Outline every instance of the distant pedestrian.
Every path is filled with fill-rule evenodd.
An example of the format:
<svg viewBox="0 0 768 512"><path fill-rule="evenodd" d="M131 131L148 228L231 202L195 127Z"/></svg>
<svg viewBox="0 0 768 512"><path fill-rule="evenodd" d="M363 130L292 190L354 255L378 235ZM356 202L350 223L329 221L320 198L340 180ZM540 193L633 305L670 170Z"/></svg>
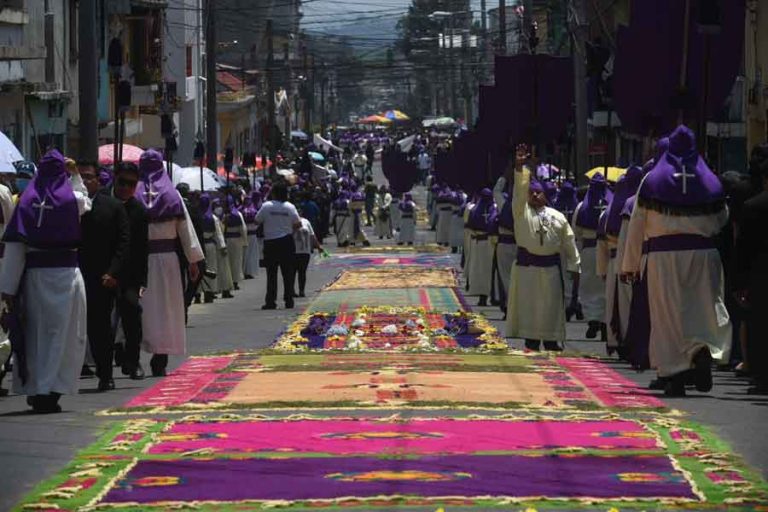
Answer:
<svg viewBox="0 0 768 512"><path fill-rule="evenodd" d="M311 258L312 253L314 249L321 251L323 250L316 236L312 225L307 218L301 216L301 227L294 232L296 271L298 286L298 297L305 297L307 276L307 271Z"/></svg>

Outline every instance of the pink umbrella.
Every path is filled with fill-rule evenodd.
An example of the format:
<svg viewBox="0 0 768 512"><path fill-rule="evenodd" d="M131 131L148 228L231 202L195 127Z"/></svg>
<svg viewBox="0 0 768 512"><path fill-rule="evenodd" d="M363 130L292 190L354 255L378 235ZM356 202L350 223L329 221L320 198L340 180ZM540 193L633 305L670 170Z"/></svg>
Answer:
<svg viewBox="0 0 768 512"><path fill-rule="evenodd" d="M138 164L140 157L144 150L136 146L125 144L122 147L122 161ZM114 146L110 144L99 146L99 155L98 157L100 165L112 165L114 162Z"/></svg>

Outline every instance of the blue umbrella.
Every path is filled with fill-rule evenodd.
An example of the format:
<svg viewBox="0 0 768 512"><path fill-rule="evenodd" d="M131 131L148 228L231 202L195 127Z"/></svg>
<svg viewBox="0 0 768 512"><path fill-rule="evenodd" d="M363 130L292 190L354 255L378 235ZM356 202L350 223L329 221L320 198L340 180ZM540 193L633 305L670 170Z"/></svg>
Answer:
<svg viewBox="0 0 768 512"><path fill-rule="evenodd" d="M313 161L319 162L323 162L325 161L325 157L321 154L317 152L309 152L308 154Z"/></svg>
<svg viewBox="0 0 768 512"><path fill-rule="evenodd" d="M300 130L295 130L290 133L291 138L296 138L305 140L309 139L308 135L304 132Z"/></svg>

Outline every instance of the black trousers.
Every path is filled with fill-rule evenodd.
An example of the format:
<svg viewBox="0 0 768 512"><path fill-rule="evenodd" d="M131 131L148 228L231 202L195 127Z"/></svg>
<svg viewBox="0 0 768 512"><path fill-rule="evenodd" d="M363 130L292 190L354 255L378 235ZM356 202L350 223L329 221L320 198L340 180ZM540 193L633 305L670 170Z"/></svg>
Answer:
<svg viewBox="0 0 768 512"><path fill-rule="evenodd" d="M114 355L114 334L112 326L112 313L115 303L115 292L102 286L100 276L90 276L85 280L86 286L87 310L87 332L92 355L96 364L96 374L100 380L107 380L112 378L112 363Z"/></svg>
<svg viewBox="0 0 768 512"><path fill-rule="evenodd" d="M279 268L282 275L284 292L284 300L288 303L293 302L293 287L295 279L295 246L292 234L282 238L264 241L264 258L267 274L267 287L265 304L270 305L275 305L277 297L277 273Z"/></svg>
<svg viewBox="0 0 768 512"><path fill-rule="evenodd" d="M298 280L298 289L300 294L303 294L305 291L306 281L306 277L307 271L311 257L311 254L296 254L295 259L295 267Z"/></svg>
<svg viewBox="0 0 768 512"><path fill-rule="evenodd" d="M142 327L142 312L139 300L139 286L123 287L117 299L117 307L126 341L124 350L123 365L126 369L133 370L138 367L140 359L140 346L143 338Z"/></svg>

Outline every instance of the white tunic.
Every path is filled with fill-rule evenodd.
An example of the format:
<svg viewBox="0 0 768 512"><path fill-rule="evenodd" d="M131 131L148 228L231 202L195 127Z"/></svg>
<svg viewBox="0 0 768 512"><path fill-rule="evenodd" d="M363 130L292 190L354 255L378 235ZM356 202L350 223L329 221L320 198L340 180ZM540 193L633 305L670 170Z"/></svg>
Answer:
<svg viewBox="0 0 768 512"><path fill-rule="evenodd" d="M184 304L184 291L182 287L181 274L178 256L175 252L151 253L148 258L148 287L141 301L142 313L143 339L142 347L145 351L155 354L180 355L186 353L186 342ZM184 219L176 219L149 224L149 240L179 239L186 258L191 263L197 263L204 258L203 250L193 228L188 212L184 206Z"/></svg>
<svg viewBox="0 0 768 512"><path fill-rule="evenodd" d="M219 255L226 248L226 244L218 217L213 216L214 231L204 231L204 248L206 264L207 267L217 272L217 277L214 279L204 277L201 285L204 292L216 293L220 292L218 275Z"/></svg>
<svg viewBox="0 0 768 512"><path fill-rule="evenodd" d="M233 282L237 283L244 279L244 250L247 246L248 242L247 227L241 212L236 212L240 222L235 226L227 226L226 229L227 236L225 234L227 251L231 269Z"/></svg>
<svg viewBox="0 0 768 512"><path fill-rule="evenodd" d="M450 235L453 213L453 204L450 202L439 202L435 204L438 211L437 217L436 234L436 242L439 244L446 245L450 243Z"/></svg>
<svg viewBox="0 0 768 512"><path fill-rule="evenodd" d="M627 323L631 302L631 285L620 281L618 277L618 270L616 257L618 250L618 238L607 234L606 237L597 241L597 275L605 281L605 316L603 321L607 326L607 347L617 347L624 338L626 332L625 327ZM618 320L618 334L615 330L613 324ZM618 313L618 318L614 319L615 313ZM619 311L615 311L617 305ZM602 214L607 215L607 211Z"/></svg>
<svg viewBox="0 0 768 512"><path fill-rule="evenodd" d="M463 246L464 238L464 221L462 213L462 205L453 205L452 217L451 218L449 242L450 246L454 248L460 248Z"/></svg>
<svg viewBox="0 0 768 512"><path fill-rule="evenodd" d="M401 229L401 211L399 207L401 201L402 200L396 197L393 197L390 204L390 214L392 229L397 230Z"/></svg>
<svg viewBox="0 0 768 512"><path fill-rule="evenodd" d="M691 368L691 361L701 348L708 346L714 360L728 361L731 345L731 326L728 313L724 303L724 285L722 264L717 249L653 252L647 254L647 270L649 305L651 326L650 339L650 362L661 377L669 377ZM665 215L636 204L630 221L622 266L622 272L635 273L641 270L643 242L655 237L678 234L692 234L713 238L727 222L728 214L726 210L716 214L695 216Z"/></svg>
<svg viewBox="0 0 768 512"><path fill-rule="evenodd" d="M463 244L464 264L463 269L466 274L468 279L469 270L471 262L471 251L472 247L471 240L471 235L472 231L467 226L469 215L475 204L469 201L466 206L462 220L464 225L463 234L464 243Z"/></svg>
<svg viewBox="0 0 768 512"><path fill-rule="evenodd" d="M417 209L414 204L413 212L407 213L407 214L401 211L400 220L400 229L398 241L401 243L415 243L416 219Z"/></svg>
<svg viewBox="0 0 768 512"><path fill-rule="evenodd" d="M260 266L260 261L262 257L262 240L255 234L258 227L256 223L246 223L248 236L247 241L248 245L244 257L244 273L250 276L254 276L258 275Z"/></svg>
<svg viewBox="0 0 768 512"><path fill-rule="evenodd" d="M565 338L565 317L562 276L559 266L541 267L514 264L511 275L506 327L506 337L562 342ZM515 172L515 184L513 192L513 211L517 244L535 256L563 255L566 269L571 272L580 272L580 260L571 226L563 214L553 208L545 207L538 212L527 203L530 180L530 170L525 168L520 172Z"/></svg>
<svg viewBox="0 0 768 512"><path fill-rule="evenodd" d="M217 227L217 232L221 233L222 240L222 244L219 251L217 259L217 283L219 291L231 291L234 287L230 262L227 252L226 245L226 240L224 237L225 225L216 217Z"/></svg>
<svg viewBox="0 0 768 512"><path fill-rule="evenodd" d="M391 194L387 193L383 196L377 193L376 202L377 211L374 232L375 236L390 238L392 237L391 208L392 198ZM384 214L386 218L382 219L382 214Z"/></svg>
<svg viewBox="0 0 768 512"><path fill-rule="evenodd" d="M597 274L597 253L596 244L597 234L595 230L586 229L577 225L576 221L583 204L579 203L573 215L573 230L578 242L581 258L581 274L579 288L579 300L582 306L585 319L591 321L603 322L605 317L606 302L605 291L605 284L603 278ZM590 244L590 247L585 247L585 244Z"/></svg>
<svg viewBox="0 0 768 512"><path fill-rule="evenodd" d="M18 394L31 395L56 393L76 395L87 343L87 323L85 286L79 268L33 268L25 270L26 254L34 250L19 242L5 244L5 255L0 273L0 293L16 296L20 288L22 295L28 378L23 386L17 372L20 365L14 364L13 391ZM80 216L91 210L91 202L79 175L73 175L72 182Z"/></svg>
<svg viewBox="0 0 768 512"><path fill-rule="evenodd" d="M344 208L335 210L334 217L334 227L338 245L342 245L352 241L353 235L353 220L352 215L348 208L344 206Z"/></svg>
<svg viewBox="0 0 768 512"><path fill-rule="evenodd" d="M492 287L492 279L494 248L491 242L491 238L484 232L473 230L471 236L470 249L472 256L468 267L469 291L470 295L490 296ZM476 238L480 235L481 239Z"/></svg>

